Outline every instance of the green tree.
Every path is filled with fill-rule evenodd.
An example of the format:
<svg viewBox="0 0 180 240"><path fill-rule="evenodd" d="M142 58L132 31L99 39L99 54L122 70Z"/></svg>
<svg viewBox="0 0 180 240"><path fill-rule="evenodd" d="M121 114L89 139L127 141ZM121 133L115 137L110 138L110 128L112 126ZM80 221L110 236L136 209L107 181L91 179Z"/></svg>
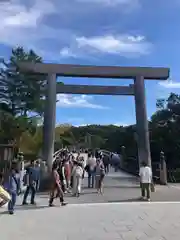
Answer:
<svg viewBox="0 0 180 240"><path fill-rule="evenodd" d="M12 54L9 61L6 64L4 61L4 66L1 70L1 82L3 82L3 91L1 88L1 97L5 96L5 99L11 108L14 114L19 114L24 116L28 116L28 112L36 112L39 114L43 114L44 94L45 94L44 89L46 82L45 76L35 73L31 73L27 72L25 73L18 69L18 61L33 62L42 62L42 59L35 52L31 50L26 53L23 48L19 47L12 50Z"/></svg>
<svg viewBox="0 0 180 240"><path fill-rule="evenodd" d="M46 83L46 79L43 75L32 73L24 73L18 69L18 61L35 62L42 62L42 58L38 56L35 52L31 50L26 52L22 47L18 47L13 49L9 62L1 62L0 81L0 102L1 100L0 109L0 123L1 131L0 135L1 141L6 142L13 140L17 143L19 143L22 133L28 130L33 131L35 125L34 120L36 120L36 116L43 115L44 107L44 95L45 97L44 87Z"/></svg>
<svg viewBox="0 0 180 240"><path fill-rule="evenodd" d="M179 137L180 133L180 95L173 93L171 93L167 99L161 99L161 102L163 102L163 104L159 105L157 111L152 115L150 125L150 131L151 147L152 157L156 162L159 158L159 154L162 149L164 151L167 158L168 167L169 166L176 164L180 164L180 141ZM159 100L156 101L159 102Z"/></svg>

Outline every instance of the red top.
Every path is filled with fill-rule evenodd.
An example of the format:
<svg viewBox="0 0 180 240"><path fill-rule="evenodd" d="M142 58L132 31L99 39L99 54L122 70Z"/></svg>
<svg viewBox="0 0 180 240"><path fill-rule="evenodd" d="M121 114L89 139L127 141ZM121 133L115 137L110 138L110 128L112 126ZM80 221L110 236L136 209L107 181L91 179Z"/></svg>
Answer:
<svg viewBox="0 0 180 240"><path fill-rule="evenodd" d="M65 173L67 178L69 179L71 175L71 168L69 163L65 163L64 168L65 166Z"/></svg>

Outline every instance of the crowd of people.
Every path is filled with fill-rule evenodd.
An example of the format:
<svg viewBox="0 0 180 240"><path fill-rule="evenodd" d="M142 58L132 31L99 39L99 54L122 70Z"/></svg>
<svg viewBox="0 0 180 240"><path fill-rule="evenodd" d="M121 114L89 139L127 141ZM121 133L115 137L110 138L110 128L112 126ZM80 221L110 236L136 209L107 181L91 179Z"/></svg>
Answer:
<svg viewBox="0 0 180 240"><path fill-rule="evenodd" d="M72 195L72 197L80 197L81 193L82 185L83 180L86 174L88 178L88 188L96 188L98 194L103 194L103 182L105 175L109 170L109 164L107 158L101 154L93 155L92 153L88 153L88 158L86 162L79 152L75 159L74 155L67 151L62 151L58 157L53 163L52 168L51 178L49 180L50 186L49 207L53 206L54 199L59 198L61 205L64 206L68 203L64 199L67 193ZM12 164L11 170L4 176L0 173L0 207L8 203L8 208L9 214L14 214L14 210L16 203L17 196L22 193L21 184L18 178L16 166L15 164ZM34 205L36 204L35 199L36 193L39 189L41 180L41 172L40 163L37 161L31 161L31 162L27 169L23 179L23 183L26 187L23 198L22 205L28 205L27 200L29 193L31 193L30 204Z"/></svg>
<svg viewBox="0 0 180 240"><path fill-rule="evenodd" d="M86 161L79 152L76 157L68 151L62 151L58 157L53 163L52 167L51 176L48 182L50 191L49 198L49 207L52 207L55 199L59 199L62 206L68 205L65 200L66 194L70 194L73 197L80 197L81 193L83 178L84 180L85 174L88 178L88 188L95 188L99 194L103 194L103 182L105 175L109 172L110 160L108 156L100 153L94 155L90 152ZM17 173L17 169L16 164L12 164L10 171L4 175L0 173L0 207L8 203L8 210L9 214L13 215L18 195L22 194L22 185ZM30 202L31 205L36 205L35 198L37 192L41 184L41 169L39 161L31 161L30 165L29 165L23 178L23 184L25 187L23 198L22 205L28 205L27 199L29 194L31 193ZM141 192L141 199L150 201L152 188L152 172L151 167L148 166L146 162L143 162L139 172Z"/></svg>
<svg viewBox="0 0 180 240"><path fill-rule="evenodd" d="M50 195L49 206L53 206L53 200L58 197L62 205L68 204L64 200L64 195L67 193L71 193L73 197L79 197L81 193L82 183L86 172L88 176L88 188L96 188L98 193L103 194L103 188L102 190L104 175L105 177L105 169L103 161L103 157L101 154L97 157L93 156L91 152L90 154L89 152L87 162L85 162L84 158L79 155L75 158L72 154L63 153L54 163L52 169L52 180L51 191Z"/></svg>

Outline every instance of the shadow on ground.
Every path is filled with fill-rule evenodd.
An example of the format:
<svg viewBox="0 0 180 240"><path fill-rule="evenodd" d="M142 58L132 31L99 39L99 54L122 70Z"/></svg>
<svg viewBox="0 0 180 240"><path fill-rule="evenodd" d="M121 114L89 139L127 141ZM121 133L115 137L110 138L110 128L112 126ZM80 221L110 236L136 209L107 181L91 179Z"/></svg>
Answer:
<svg viewBox="0 0 180 240"><path fill-rule="evenodd" d="M109 200L108 203L115 203L128 202L143 202L139 199L141 198L130 198L130 199L116 200Z"/></svg>
<svg viewBox="0 0 180 240"><path fill-rule="evenodd" d="M48 204L47 202L47 206L43 205L25 205L27 206L20 205L20 204L16 206L16 210L20 211L33 210L38 210L42 209L49 208Z"/></svg>
<svg viewBox="0 0 180 240"><path fill-rule="evenodd" d="M104 186L104 189L113 189L111 188L116 189L139 189L139 186L137 185L121 185L117 186L109 185L108 186Z"/></svg>

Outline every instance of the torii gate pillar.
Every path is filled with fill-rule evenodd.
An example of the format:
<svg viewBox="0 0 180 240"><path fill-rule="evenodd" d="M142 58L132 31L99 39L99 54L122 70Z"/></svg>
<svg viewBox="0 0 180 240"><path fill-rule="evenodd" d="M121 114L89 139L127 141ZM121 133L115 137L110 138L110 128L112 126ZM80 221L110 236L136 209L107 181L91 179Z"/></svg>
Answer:
<svg viewBox="0 0 180 240"><path fill-rule="evenodd" d="M56 84L57 86L56 78L56 74L48 74L47 80L46 91L46 98L44 114L44 118L43 135L43 160L46 161L49 171L52 167L54 150L55 127L56 121Z"/></svg>
<svg viewBox="0 0 180 240"><path fill-rule="evenodd" d="M142 76L137 76L134 80L134 94L135 100L136 120L136 127L138 151L139 165L144 161L147 162L148 165L151 166L151 162L150 145L149 136L148 123L146 105L145 89L144 82L144 77Z"/></svg>

